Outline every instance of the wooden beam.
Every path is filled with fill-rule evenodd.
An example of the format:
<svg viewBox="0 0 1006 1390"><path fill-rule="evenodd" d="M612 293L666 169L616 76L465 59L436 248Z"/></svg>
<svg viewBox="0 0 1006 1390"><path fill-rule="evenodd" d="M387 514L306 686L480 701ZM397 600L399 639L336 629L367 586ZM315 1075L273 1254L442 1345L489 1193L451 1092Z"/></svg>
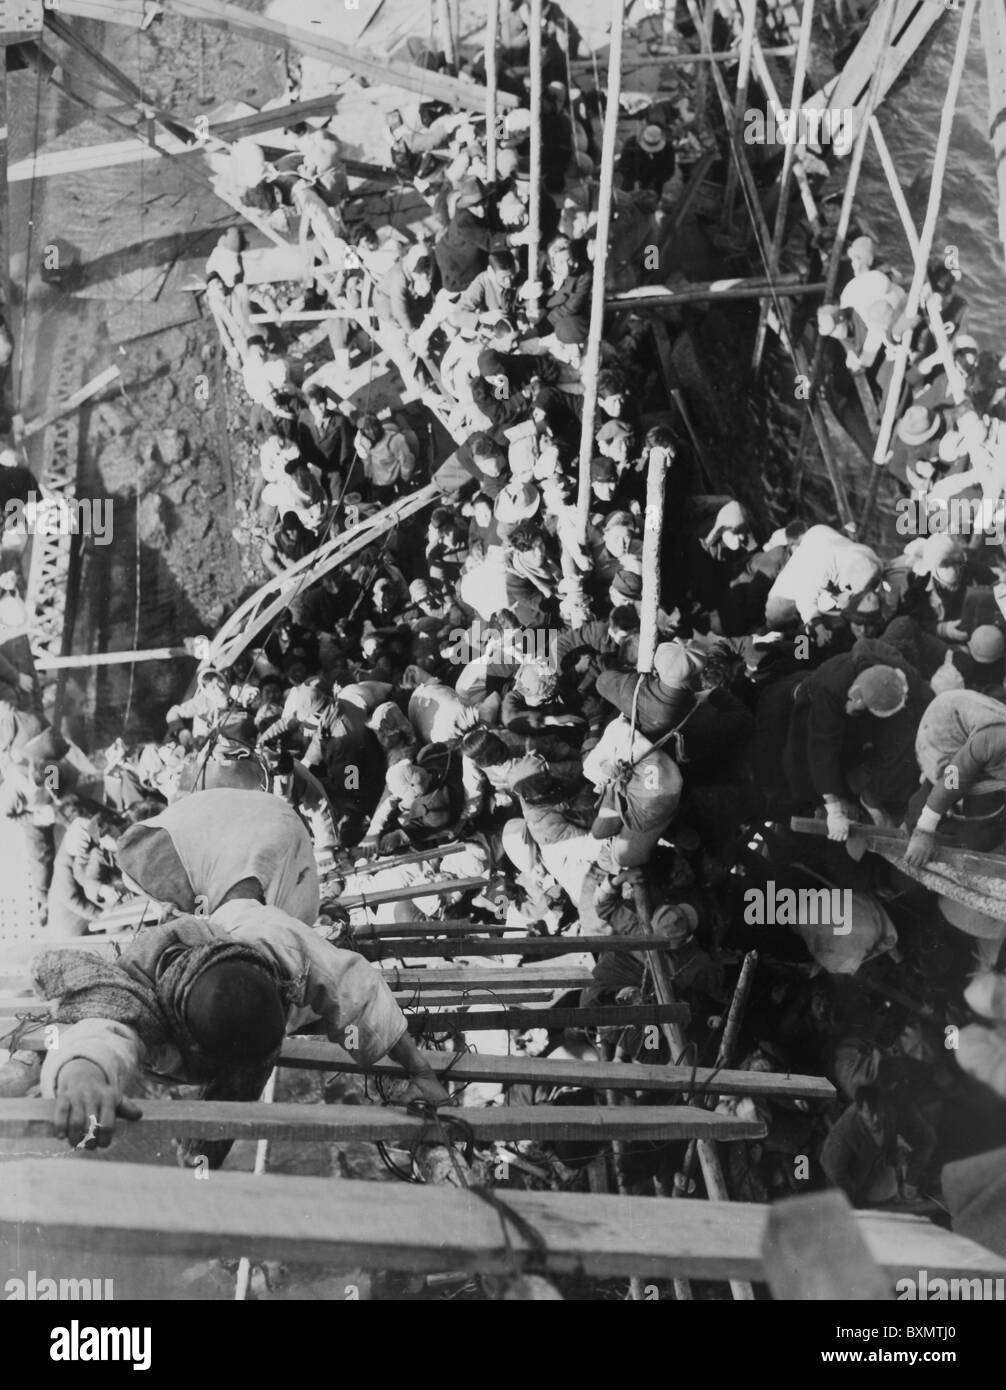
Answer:
<svg viewBox="0 0 1006 1390"><path fill-rule="evenodd" d="M590 472L595 446L594 430L597 405L597 380L600 364L600 350L605 309L605 280L610 234L614 171L618 123L625 0L611 0L609 34L608 80L600 161L598 203L588 341L582 371L584 390L578 461L577 517L581 540L585 538L589 517L591 494Z"/></svg>
<svg viewBox="0 0 1006 1390"><path fill-rule="evenodd" d="M607 308L621 308L637 310L641 308L670 308L693 303L703 303L714 300L734 300L769 297L773 290L781 298L802 297L823 294L826 286L822 283L807 283L792 275L780 277L774 284L763 277L725 279L680 287L645 286L606 295Z"/></svg>
<svg viewBox="0 0 1006 1390"><path fill-rule="evenodd" d="M557 1060L519 1055L497 1056L478 1053L462 1054L425 1050L421 1054L437 1075L456 1081L493 1081L509 1084L520 1083L618 1089L686 1094L705 1091L715 1095L744 1095L832 1101L837 1092L826 1078L783 1074L623 1062ZM297 1069L395 1076L404 1076L401 1066L385 1059L367 1068L338 1045L293 1036L284 1043L279 1065Z"/></svg>
<svg viewBox="0 0 1006 1390"><path fill-rule="evenodd" d="M487 181L491 184L497 180L497 97L498 93L497 60L500 0L488 0L486 35L484 50L484 63L486 79L485 92L486 156Z"/></svg>
<svg viewBox="0 0 1006 1390"><path fill-rule="evenodd" d="M505 1239L499 1213L474 1192L438 1187L362 1181L335 1183L317 1178L218 1172L207 1182L193 1181L191 1173L170 1168L89 1160L18 1159L5 1164L0 1194L0 1247L13 1254L33 1231L42 1231L47 1245L68 1251L231 1260L254 1250L256 1259L382 1269L513 1273L513 1251L529 1251L529 1240L509 1222ZM764 1279L761 1248L771 1209L768 1205L681 1200L674 1203L597 1194L496 1191L497 1200L525 1220L541 1239L546 1270L616 1278ZM1006 1261L969 1240L938 1228L926 1220L898 1214L857 1211L855 1219L872 1256L890 1278L916 1278L923 1267L934 1277L1004 1277Z"/></svg>
<svg viewBox="0 0 1006 1390"><path fill-rule="evenodd" d="M479 112L484 109L484 93L481 86L438 74L339 42L323 32L252 13L222 0L163 0L163 8L168 12L213 25L229 33L329 61L357 77L363 77L377 84L396 86L415 93L426 101L437 99L452 105ZM502 108L518 106L517 97L500 91L497 102Z"/></svg>
<svg viewBox="0 0 1006 1390"><path fill-rule="evenodd" d="M854 1212L844 1192L826 1191L788 1198L771 1206L762 1244L762 1257L773 1298L778 1301L893 1301L892 1284L871 1255Z"/></svg>
<svg viewBox="0 0 1006 1390"><path fill-rule="evenodd" d="M529 100L531 120L530 135L530 197L528 211L528 230L529 234L527 272L532 285L538 285L541 247L542 111L542 43L543 11L542 0L530 0L529 27L530 49ZM536 293L528 302L527 310L528 320L532 324L537 321L539 312L539 297Z"/></svg>
<svg viewBox="0 0 1006 1390"><path fill-rule="evenodd" d="M41 432L91 399L112 383L120 378L119 367L113 364L86 383L48 414L24 425L20 432L20 440L26 440Z"/></svg>
<svg viewBox="0 0 1006 1390"><path fill-rule="evenodd" d="M357 931L353 946L371 960L423 957L557 956L571 954L632 951L642 953L651 948L667 949L667 938L660 936L576 937L559 938L510 936L489 940L461 937L442 940L424 940L409 938L399 942L387 937L371 943ZM431 933L437 925L431 924Z"/></svg>
<svg viewBox="0 0 1006 1390"><path fill-rule="evenodd" d="M941 863L961 871L998 879L1006 879L1006 855L990 852L969 851L937 834L934 843L932 863ZM907 848L909 837L899 830L867 824L854 824L850 828L850 840L864 842L870 850L891 852L897 854ZM825 821L812 818L792 817L789 825L794 832L822 837L828 835Z"/></svg>
<svg viewBox="0 0 1006 1390"><path fill-rule="evenodd" d="M584 966L533 966L509 968L450 967L423 969L384 968L381 973L394 991L412 990L421 991L427 988L448 988L462 990L467 988L546 987L557 989L584 988L593 983L594 978L592 968Z"/></svg>
<svg viewBox="0 0 1006 1390"><path fill-rule="evenodd" d="M684 1004L667 1005L626 1005L573 1008L526 1009L515 1008L467 1012L447 1011L437 1014L421 1010L407 1014L409 1031L414 1034L497 1030L524 1031L543 1028L553 1032L569 1028L645 1026L650 1023L687 1023L691 1016L689 1007Z"/></svg>
<svg viewBox="0 0 1006 1390"><path fill-rule="evenodd" d="M337 1105L251 1102L142 1101L143 1118L123 1128L140 1136L202 1139L243 1138L311 1142L437 1142L431 1122L397 1108L374 1105ZM761 1139L766 1133L765 1124L679 1105L620 1108L615 1116L608 1108L587 1106L498 1106L444 1112L461 1117L477 1139L607 1140L614 1132L628 1139L669 1141L688 1138L695 1134L726 1140ZM0 1137L37 1139L52 1136L53 1100L16 1098L0 1100Z"/></svg>
<svg viewBox="0 0 1006 1390"><path fill-rule="evenodd" d="M486 887L491 880L487 877L468 877L455 879L443 879L428 883L418 883L397 888L377 889L370 892L343 895L338 900L338 906L347 909L422 898L444 896L454 891L463 892Z"/></svg>

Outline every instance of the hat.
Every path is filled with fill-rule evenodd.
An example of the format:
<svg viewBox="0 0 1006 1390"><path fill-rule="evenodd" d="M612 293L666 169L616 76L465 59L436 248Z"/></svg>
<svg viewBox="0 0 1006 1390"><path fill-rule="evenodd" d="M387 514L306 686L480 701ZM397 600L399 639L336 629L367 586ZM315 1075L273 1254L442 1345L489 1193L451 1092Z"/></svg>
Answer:
<svg viewBox="0 0 1006 1390"><path fill-rule="evenodd" d="M906 705L908 693L908 682L903 672L894 667L878 665L868 669L855 679L849 689L849 694L855 691L860 695L868 712L878 718L887 718L899 712Z"/></svg>
<svg viewBox="0 0 1006 1390"><path fill-rule="evenodd" d="M519 780L513 784L513 790L519 798L532 807L553 805L566 799L569 790L562 782L548 771L540 771Z"/></svg>
<svg viewBox="0 0 1006 1390"><path fill-rule="evenodd" d="M673 641L659 644L654 655L654 670L663 684L675 687L687 686L692 678L705 666L705 659L701 653L685 646L681 642Z"/></svg>
<svg viewBox="0 0 1006 1390"><path fill-rule="evenodd" d="M897 435L901 442L909 446L922 444L935 436L940 428L940 417L922 404L911 405L906 411L897 425Z"/></svg>
<svg viewBox="0 0 1006 1390"><path fill-rule="evenodd" d="M430 593L429 585L423 578L417 578L409 583L409 591L411 599L416 602L428 597Z"/></svg>
<svg viewBox="0 0 1006 1390"><path fill-rule="evenodd" d="M642 594L642 577L632 571L620 570L610 586L612 593L631 600L639 599Z"/></svg>
<svg viewBox="0 0 1006 1390"><path fill-rule="evenodd" d="M660 126L652 123L644 126L638 138L639 147L649 154L656 154L662 151L666 146L666 133Z"/></svg>
<svg viewBox="0 0 1006 1390"><path fill-rule="evenodd" d="M565 315L556 319L554 323L554 333L559 342L566 344L580 344L586 342L589 331L588 321L579 315Z"/></svg>
<svg viewBox="0 0 1006 1390"><path fill-rule="evenodd" d="M843 615L848 622L879 628L882 624L885 616L879 596L874 589L853 598L845 608Z"/></svg>
<svg viewBox="0 0 1006 1390"><path fill-rule="evenodd" d="M631 427L624 421L620 419L610 419L596 432L596 440L600 443L631 437L634 433Z"/></svg>
<svg viewBox="0 0 1006 1390"><path fill-rule="evenodd" d="M471 177L464 180L460 186L458 191L457 208L463 208L474 206L483 202L485 197L485 187L479 179Z"/></svg>
<svg viewBox="0 0 1006 1390"><path fill-rule="evenodd" d="M688 903L665 903L656 908L651 915L651 929L654 934L666 937L671 948L681 946L696 930L699 920L696 910Z"/></svg>
<svg viewBox="0 0 1006 1390"><path fill-rule="evenodd" d="M598 456L591 459L591 481L598 483L615 483L617 479L617 472L613 461L605 456Z"/></svg>
<svg viewBox="0 0 1006 1390"><path fill-rule="evenodd" d="M540 494L537 488L530 482L515 483L510 481L499 493L494 504L494 513L496 520L505 524L513 524L530 518L538 511L540 503Z"/></svg>
<svg viewBox="0 0 1006 1390"><path fill-rule="evenodd" d="M618 510L610 513L604 522L603 527L604 532L617 528L623 528L634 529L635 525L634 519L631 513L625 510Z"/></svg>
<svg viewBox="0 0 1006 1390"><path fill-rule="evenodd" d="M978 354L980 350L978 342L973 336L966 334L958 334L953 341L953 355L956 356L961 353L968 352Z"/></svg>
<svg viewBox="0 0 1006 1390"><path fill-rule="evenodd" d="M532 124L532 114L529 108L517 107L507 112L504 118L505 139L519 144L529 135Z"/></svg>
<svg viewBox="0 0 1006 1390"><path fill-rule="evenodd" d="M873 239L866 235L855 238L849 245L847 252L848 259L854 259L865 260L872 265L875 249Z"/></svg>
<svg viewBox="0 0 1006 1390"><path fill-rule="evenodd" d="M980 664L991 664L999 660L1006 650L1006 638L1000 628L991 624L984 624L975 629L968 642L968 650L973 659Z"/></svg>

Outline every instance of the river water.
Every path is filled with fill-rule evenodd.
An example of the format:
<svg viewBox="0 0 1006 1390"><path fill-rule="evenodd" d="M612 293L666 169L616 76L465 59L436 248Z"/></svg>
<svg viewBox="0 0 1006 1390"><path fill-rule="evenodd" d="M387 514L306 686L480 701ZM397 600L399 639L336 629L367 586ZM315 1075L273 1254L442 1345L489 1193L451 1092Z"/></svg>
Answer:
<svg viewBox="0 0 1006 1390"><path fill-rule="evenodd" d="M1006 351L1003 305L1006 295L1006 271L997 223L997 190L993 149L988 133L988 78L978 15L974 20L943 189L933 253L956 245L963 277L960 287L970 306L966 326L984 348ZM951 10L941 19L907 70L909 77L882 106L878 117L919 229L924 218L932 161L961 15ZM871 140L868 145L856 203L857 217L879 236L883 257L906 271L906 284L913 266L904 234Z"/></svg>

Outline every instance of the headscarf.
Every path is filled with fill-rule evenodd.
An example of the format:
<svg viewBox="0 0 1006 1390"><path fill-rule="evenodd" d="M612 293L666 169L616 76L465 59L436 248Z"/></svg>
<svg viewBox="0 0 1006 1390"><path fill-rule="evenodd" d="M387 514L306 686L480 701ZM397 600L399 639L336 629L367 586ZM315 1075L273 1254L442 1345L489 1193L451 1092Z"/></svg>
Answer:
<svg viewBox="0 0 1006 1390"><path fill-rule="evenodd" d="M287 1010L294 1003L295 983L283 979L269 957L252 945L233 939L230 934L195 917L181 917L170 923L145 929L121 959L112 964L96 953L68 949L43 951L33 962L33 982L43 998L59 1000L53 1017L60 1023L71 1024L90 1018L102 1018L123 1024L134 1030L147 1050L170 1044L177 1047L187 1062L197 1052L186 1011L193 988L209 968L224 964L254 966L274 983Z"/></svg>

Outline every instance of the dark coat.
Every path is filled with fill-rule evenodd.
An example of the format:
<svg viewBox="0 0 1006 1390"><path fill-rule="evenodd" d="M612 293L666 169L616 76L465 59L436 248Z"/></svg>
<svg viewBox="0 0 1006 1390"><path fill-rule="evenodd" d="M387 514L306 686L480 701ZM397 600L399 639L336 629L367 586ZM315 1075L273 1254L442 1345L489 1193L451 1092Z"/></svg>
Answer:
<svg viewBox="0 0 1006 1390"><path fill-rule="evenodd" d="M882 806L905 803L918 783L918 770L914 756L915 734L923 711L932 699L932 690L892 647L880 640L860 639L848 653L828 659L797 686L783 764L792 792L799 800L815 800L825 796L850 797L848 774L855 768L869 767L870 790ZM888 665L902 671L908 680L907 706L895 715L879 719L869 713L847 716L845 706L849 689L859 675L875 665Z"/></svg>
<svg viewBox="0 0 1006 1390"><path fill-rule="evenodd" d="M443 287L449 293L460 293L487 267L489 251L493 243L493 235L486 221L473 215L468 209L459 209L434 245L434 255L439 269Z"/></svg>
<svg viewBox="0 0 1006 1390"><path fill-rule="evenodd" d="M680 723L694 702L694 695L689 689L667 687L655 673L642 678L636 709L636 728L648 739L657 739ZM596 686L597 694L614 706L627 717L631 718L635 690L638 677L635 673L626 673L610 670L602 673L598 678Z"/></svg>

